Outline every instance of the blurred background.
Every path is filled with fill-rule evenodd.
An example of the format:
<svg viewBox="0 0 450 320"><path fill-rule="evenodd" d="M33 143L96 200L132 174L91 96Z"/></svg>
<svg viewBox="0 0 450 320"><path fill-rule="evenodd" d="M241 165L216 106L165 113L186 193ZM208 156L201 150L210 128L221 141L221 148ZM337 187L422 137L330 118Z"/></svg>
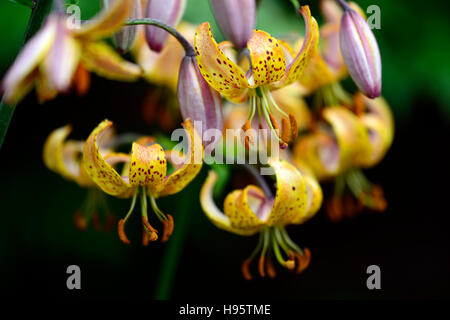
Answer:
<svg viewBox="0 0 450 320"><path fill-rule="evenodd" d="M450 294L450 251L448 189L450 156L447 140L450 136L450 21L447 16L449 5L442 0L417 1L357 0L362 9L374 4L381 7L381 30L374 30L383 59L383 94L392 108L396 122L396 133L393 146L380 165L366 172L371 181L383 185L389 206L385 213L366 213L336 224L329 222L322 210L305 225L287 229L298 245L310 247L312 254L311 266L299 277L280 269L276 280L256 278L248 282L241 277L240 265L256 245L257 238L238 237L215 228L202 213L198 199L199 190L208 170L207 165L192 184L178 195L163 199L158 203L164 212L174 213L175 231L172 239L166 244L154 243L147 247L140 246L140 221L135 214L126 229L133 245L127 246L121 243L115 231L96 231L91 224L86 231L78 231L73 224L73 215L80 207L86 196L85 190L49 171L42 162L42 146L49 133L56 128L71 122L74 129L71 137L84 139L101 120L108 118L114 122L118 131L163 134L169 124L153 118L155 113L142 108L148 98L148 92L158 92L162 90L143 81L129 84L109 81L94 77L90 91L85 97L63 96L41 106L32 93L17 108L4 144L0 152L0 287L5 295L48 295L90 297L206 298L243 297L333 299L449 298ZM0 76L4 74L20 50L30 13L30 9L7 0L0 0ZM277 37L295 30L302 33L303 21L295 13L289 0L261 0L256 26ZM214 20L207 0L189 0L184 19L194 23ZM69 291L66 287L66 267L72 264L79 265L82 271L82 290ZM380 265L382 290L369 291L366 287L366 267L372 264ZM82 19L88 19L98 11L98 1L80 0ZM128 201L108 198L109 205L120 219L130 206ZM313 15L321 22L317 0L300 2L310 5ZM213 22L213 33L220 39L220 32Z"/></svg>

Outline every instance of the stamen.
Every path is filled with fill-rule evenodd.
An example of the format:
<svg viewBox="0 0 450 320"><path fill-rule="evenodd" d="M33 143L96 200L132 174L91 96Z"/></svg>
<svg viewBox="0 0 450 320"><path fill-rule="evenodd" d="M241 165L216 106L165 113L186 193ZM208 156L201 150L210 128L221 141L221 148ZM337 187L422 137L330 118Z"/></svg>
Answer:
<svg viewBox="0 0 450 320"><path fill-rule="evenodd" d="M292 133L291 134L292 141L295 141L297 139L298 133L298 124L296 118L290 112L289 114L289 118L291 130Z"/></svg>
<svg viewBox="0 0 450 320"><path fill-rule="evenodd" d="M300 274L309 266L311 258L311 253L309 249L305 247L304 251L304 255L303 255L299 253L296 255L298 262L298 266L296 270L296 274Z"/></svg>
<svg viewBox="0 0 450 320"><path fill-rule="evenodd" d="M290 124L288 120L289 119L283 118L282 121L282 137L281 135L282 140L288 143L291 142L291 136L292 134Z"/></svg>
<svg viewBox="0 0 450 320"><path fill-rule="evenodd" d="M75 226L78 230L83 231L87 228L87 220L86 220L82 211L78 211L74 214L73 219L73 221Z"/></svg>
<svg viewBox="0 0 450 320"><path fill-rule="evenodd" d="M255 144L255 141L252 128L251 127L249 120L247 120L242 127L243 134L242 135L241 140L243 137L243 142L247 150L251 149L250 148L250 144L253 145Z"/></svg>
<svg viewBox="0 0 450 320"><path fill-rule="evenodd" d="M168 240L172 233L174 228L174 224L172 216L168 214L168 216L167 214L168 220L165 220L162 222L164 227L163 231L163 235L161 240L162 242L166 242Z"/></svg>
<svg viewBox="0 0 450 320"><path fill-rule="evenodd" d="M130 242L125 233L124 228L125 221L124 219L120 219L118 223L118 232L120 240L126 244L130 244Z"/></svg>
<svg viewBox="0 0 450 320"><path fill-rule="evenodd" d="M142 239L142 245L144 246L148 246L150 241L150 239L147 232L145 228L143 226Z"/></svg>
<svg viewBox="0 0 450 320"><path fill-rule="evenodd" d="M270 101L270 106L274 107L274 109L280 113L283 116L287 118L289 117L287 113L281 108L280 108L271 94L269 90L266 90L263 92L268 99L269 103Z"/></svg>
<svg viewBox="0 0 450 320"><path fill-rule="evenodd" d="M74 83L76 91L78 96L84 96L87 92L90 86L90 74L80 63L75 72L74 79Z"/></svg>
<svg viewBox="0 0 450 320"><path fill-rule="evenodd" d="M149 241L155 241L158 239L157 230L153 228L150 224L148 220L147 209L147 197L145 187L142 187L141 194L141 207L142 221L143 225L149 236Z"/></svg>
<svg viewBox="0 0 450 320"><path fill-rule="evenodd" d="M249 270L249 266L251 261L249 258L244 260L241 266L241 270L243 277L247 280L251 280L252 278L252 276Z"/></svg>
<svg viewBox="0 0 450 320"><path fill-rule="evenodd" d="M264 278L265 276L265 256L260 256L258 263L258 269L260 276Z"/></svg>
<svg viewBox="0 0 450 320"><path fill-rule="evenodd" d="M124 228L126 222L129 218L134 209L136 202L138 191L139 190L136 190L133 196L131 206L129 210L124 219L120 219L118 223L118 232L120 240L126 244L130 244L130 242L126 235Z"/></svg>
<svg viewBox="0 0 450 320"><path fill-rule="evenodd" d="M101 230L101 226L100 219L98 212L93 212L91 216L92 225L93 225L95 231L99 231Z"/></svg>
<svg viewBox="0 0 450 320"><path fill-rule="evenodd" d="M274 267L273 262L271 258L270 257L267 261L267 273L269 277L273 279L274 278L276 277L276 272Z"/></svg>

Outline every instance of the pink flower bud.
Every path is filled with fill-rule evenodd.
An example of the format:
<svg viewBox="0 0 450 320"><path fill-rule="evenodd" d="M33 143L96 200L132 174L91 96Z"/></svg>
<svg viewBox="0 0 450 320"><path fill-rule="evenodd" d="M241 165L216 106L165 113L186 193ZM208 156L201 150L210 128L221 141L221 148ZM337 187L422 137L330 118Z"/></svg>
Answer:
<svg viewBox="0 0 450 320"><path fill-rule="evenodd" d="M123 54L127 53L133 46L135 42L139 28L138 24L133 26L125 26L114 35L114 42L119 52ZM138 19L142 17L141 1L133 1L130 10L130 14L129 19Z"/></svg>
<svg viewBox="0 0 450 320"><path fill-rule="evenodd" d="M211 0L211 6L216 20L221 30L227 39L231 40L238 50L246 47L247 42L250 37L255 26L256 8L255 0Z"/></svg>
<svg viewBox="0 0 450 320"><path fill-rule="evenodd" d="M155 19L168 25L174 27L178 24L184 12L186 0L148 0L146 9L145 18ZM167 31L164 30L155 26L145 25L145 31L147 42L150 48L156 52L160 52L164 46L168 35Z"/></svg>
<svg viewBox="0 0 450 320"><path fill-rule="evenodd" d="M178 83L177 95L180 109L183 119L190 118L194 125L200 122L203 130L201 134L204 146L208 145L211 151L220 140L223 130L223 118L221 97L217 91L210 87L201 74L197 64L196 58L191 56L185 56L181 62ZM215 129L217 132L208 131L210 129Z"/></svg>
<svg viewBox="0 0 450 320"><path fill-rule="evenodd" d="M348 70L352 78L362 92L370 98L374 98L380 96L381 92L381 59L377 42L373 33L364 18L355 11L351 9L346 9L341 19L340 36L340 45L343 57Z"/></svg>

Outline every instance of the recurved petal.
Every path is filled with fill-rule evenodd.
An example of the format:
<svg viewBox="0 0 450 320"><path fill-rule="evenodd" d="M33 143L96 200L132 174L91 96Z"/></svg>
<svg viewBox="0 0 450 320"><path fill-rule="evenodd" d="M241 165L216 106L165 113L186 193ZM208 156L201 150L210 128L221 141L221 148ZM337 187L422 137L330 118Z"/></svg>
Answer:
<svg viewBox="0 0 450 320"><path fill-rule="evenodd" d="M218 179L218 175L214 171L210 170L208 176L202 187L200 195L200 202L203 210L206 215L214 225L223 230L237 234L246 236L255 234L259 229L237 229L232 226L229 218L221 211L217 207L213 199L213 190L216 183Z"/></svg>
<svg viewBox="0 0 450 320"><path fill-rule="evenodd" d="M300 11L305 21L305 36L301 50L299 52L292 62L286 67L286 72L283 78L275 85L278 87L287 85L301 79L303 72L305 68L310 62L315 53L318 49L319 35L319 30L318 25L316 21L311 15L310 10L308 6L303 6Z"/></svg>
<svg viewBox="0 0 450 320"><path fill-rule="evenodd" d="M185 188L196 176L200 172L203 162L203 149L202 140L196 131L190 119L187 119L183 124L188 141L188 149L187 154L182 165L178 167L175 163L176 170L165 178L163 185L160 191L156 192L155 197L159 197L174 194Z"/></svg>
<svg viewBox="0 0 450 320"><path fill-rule="evenodd" d="M229 219L232 227L236 229L245 230L256 230L261 228L264 224L263 220L266 219L272 207L272 203L266 200L265 196L261 189L253 185L249 185L244 190L236 190L232 192L225 198L224 205L224 210L225 214Z"/></svg>
<svg viewBox="0 0 450 320"><path fill-rule="evenodd" d="M46 166L51 170L61 175L65 178L71 180L75 180L77 173L67 168L64 159L64 145L67 138L71 131L71 125L66 125L66 126L56 129L50 134L45 142L43 152L43 159Z"/></svg>
<svg viewBox="0 0 450 320"><path fill-rule="evenodd" d="M141 74L141 70L139 66L125 60L109 46L101 42L89 42L84 44L82 58L85 65L88 69L103 77L114 80L127 81L135 81Z"/></svg>
<svg viewBox="0 0 450 320"><path fill-rule="evenodd" d="M157 191L161 187L167 172L167 163L165 157L165 153L162 147L158 144L154 144L150 146L144 146L137 143L133 143L130 163L131 163L129 174L129 183L133 186L148 186L153 191Z"/></svg>
<svg viewBox="0 0 450 320"><path fill-rule="evenodd" d="M34 78L33 74L38 65L39 65L47 54L54 41L56 33L56 29L57 17L51 15L47 20L44 26L27 42L15 61L6 74L1 84L1 91L4 92L4 101L8 104L13 104L19 101L31 88L30 84Z"/></svg>
<svg viewBox="0 0 450 320"><path fill-rule="evenodd" d="M92 132L88 138L84 147L83 154L83 160L82 164L88 175L103 191L111 195L121 197L130 197L134 188L122 178L112 166L105 159L100 152L99 147L102 138L112 126L112 122L108 120L103 120Z"/></svg>
<svg viewBox="0 0 450 320"><path fill-rule="evenodd" d="M211 33L209 23L205 22L199 26L196 33L194 42L198 65L201 72L204 78L214 89L222 94L228 99L235 102L242 102L244 99L247 91L248 83L244 73L232 60L228 58L218 46Z"/></svg>
<svg viewBox="0 0 450 320"><path fill-rule="evenodd" d="M79 62L81 51L79 43L74 39L66 28L63 19L58 19L56 36L52 46L44 60L41 70L43 75L49 83L49 86L61 92L68 90L71 84L74 74Z"/></svg>
<svg viewBox="0 0 450 320"><path fill-rule="evenodd" d="M248 42L247 46L250 54L252 65L252 75L253 82L252 87L256 87L262 85L278 81L284 76L286 65L285 58L282 46L278 42L278 41L267 33L261 30L255 30Z"/></svg>
<svg viewBox="0 0 450 320"><path fill-rule="evenodd" d="M76 37L89 40L94 40L108 37L118 30L122 28L123 24L129 16L131 8L132 2L137 0L117 0L112 3L103 9L100 13L87 23L83 24L80 29L73 29L72 32Z"/></svg>
<svg viewBox="0 0 450 320"><path fill-rule="evenodd" d="M293 219L305 216L307 207L307 191L302 174L292 165L286 161L276 158L270 158L268 162L275 172L277 182L275 199L273 207L267 219L267 224L270 226L277 224L285 224L290 223Z"/></svg>

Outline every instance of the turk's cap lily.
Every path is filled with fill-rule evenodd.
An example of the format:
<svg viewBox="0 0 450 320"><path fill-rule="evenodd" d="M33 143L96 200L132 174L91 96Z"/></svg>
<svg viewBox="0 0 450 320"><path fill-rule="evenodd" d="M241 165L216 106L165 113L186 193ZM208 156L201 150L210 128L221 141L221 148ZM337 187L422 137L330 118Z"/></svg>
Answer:
<svg viewBox="0 0 450 320"><path fill-rule="evenodd" d="M223 124L222 101L219 93L209 86L200 73L195 57L185 56L182 61L179 73L177 96L181 113L184 120L189 118L195 123L200 123L202 127L202 136L205 137L206 130L218 130L218 134L215 134L214 137L221 137L223 130ZM203 141L204 145L208 145L213 149L219 141Z"/></svg>
<svg viewBox="0 0 450 320"><path fill-rule="evenodd" d="M180 191L193 180L202 167L202 162L197 160L202 159L203 151L201 140L188 118L183 124L189 144L187 154L183 155L165 152L161 145L154 143L148 146L135 142L132 146L131 154L116 153L105 157L100 153L101 138L112 128L112 122L105 120L97 126L86 141L83 154L83 165L88 175L105 193L122 198L130 198L138 187L144 187L154 198L174 194ZM167 175L167 161L173 162L175 169L173 173ZM125 163L123 173L119 174L113 166L119 163ZM174 159L175 155L179 158Z"/></svg>
<svg viewBox="0 0 450 320"><path fill-rule="evenodd" d="M58 92L67 92L72 85L79 89L88 86L86 70L93 71L102 76L112 79L127 81L136 80L142 72L137 65L124 60L111 48L98 40L107 37L121 28L128 16L131 0L125 0L116 2L103 10L91 21L82 25L79 29L68 27L66 17L57 13L53 13L48 17L43 26L26 44L6 74L2 82L0 91L4 93L4 101L9 104L14 104L21 100L33 87L35 83L39 100L42 102L54 98Z"/></svg>
<svg viewBox="0 0 450 320"><path fill-rule="evenodd" d="M218 227L224 230L240 235L252 235L263 230L266 227L270 227L276 225L285 225L303 222L314 214L316 210L316 206L311 206L317 189L311 189L311 201L309 201L307 187L305 180L300 172L291 164L284 160L272 158L269 161L269 165L274 169L277 181L276 194L274 199L268 199L260 188L251 184L244 189L232 191L226 198L224 202L224 212L217 208L212 196L213 189L218 177L214 171L210 171L207 179L202 188L200 196L200 201L203 209L207 217Z"/></svg>
<svg viewBox="0 0 450 320"><path fill-rule="evenodd" d="M186 0L148 0L145 9L145 17L158 20L172 27L176 26L180 21L184 13ZM153 50L157 52L161 51L165 45L168 33L164 30L155 26L145 25L145 33L148 45Z"/></svg>
<svg viewBox="0 0 450 320"><path fill-rule="evenodd" d="M379 97L381 93L382 73L381 57L376 39L372 31L364 18L356 11L352 9L346 9L341 19L340 34L340 46L343 57L348 70L352 78L361 91L367 96L371 98Z"/></svg>
<svg viewBox="0 0 450 320"><path fill-rule="evenodd" d="M127 53L133 46L136 40L139 29L139 25L134 25L132 26L124 26L118 31L114 34L113 39L115 45L118 51L122 54ZM129 11L128 19L137 19L142 18L143 14L141 4L143 3L139 0L131 1L131 7ZM101 4L106 7L116 0L102 0Z"/></svg>
<svg viewBox="0 0 450 320"><path fill-rule="evenodd" d="M212 36L209 23L205 22L198 27L194 43L198 64L201 72L206 81L229 100L239 103L245 101L249 89L254 89L261 86L269 86L273 88L279 88L291 84L301 77L306 66L309 62L317 45L319 35L317 23L310 13L309 6L303 6L301 12L305 20L306 30L305 39L299 52L295 55L291 56L292 49L285 49L286 44L277 40L262 30L255 30L247 43L252 68L248 73L239 66L229 57L224 52L224 47L227 43L217 44Z"/></svg>
<svg viewBox="0 0 450 320"><path fill-rule="evenodd" d="M328 124L301 138L294 148L294 157L306 163L312 170L319 180L334 177L351 167L366 161L372 156L372 147L367 130L356 115L345 107L328 107L323 110L323 117Z"/></svg>
<svg viewBox="0 0 450 320"><path fill-rule="evenodd" d="M255 25L256 15L256 4L255 0L243 0L239 1L233 0L210 0L211 7L215 17L215 19L225 37L231 41L238 50L246 47L247 42L250 38Z"/></svg>
<svg viewBox="0 0 450 320"><path fill-rule="evenodd" d="M392 143L394 135L394 122L391 110L385 99L381 97L374 99L370 99L361 93L357 93L354 99L355 103L356 113L362 123L368 132L369 137L372 148L371 156L365 159L360 165L364 167L372 167L381 161L389 149Z"/></svg>
<svg viewBox="0 0 450 320"><path fill-rule="evenodd" d="M51 170L59 174L66 179L76 182L79 185L83 187L92 187L96 185L88 176L85 171L83 166L81 166L80 157L83 151L84 141L72 140L67 140L67 138L71 132L72 129L70 125L66 125L53 131L48 137L45 142L43 150L43 159L46 166ZM108 150L103 150L102 153L108 153Z"/></svg>

